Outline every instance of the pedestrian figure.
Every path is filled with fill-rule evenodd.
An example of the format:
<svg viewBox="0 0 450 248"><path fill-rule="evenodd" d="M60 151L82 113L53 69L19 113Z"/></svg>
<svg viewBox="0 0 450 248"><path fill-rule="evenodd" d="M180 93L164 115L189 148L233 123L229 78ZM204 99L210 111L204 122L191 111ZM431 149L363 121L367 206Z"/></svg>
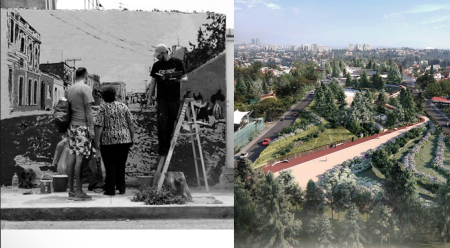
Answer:
<svg viewBox="0 0 450 248"><path fill-rule="evenodd" d="M101 152L106 171L105 190L104 195L115 195L115 191L119 189L119 194L125 194L125 166L127 161L129 150L132 147L135 133L132 114L126 104L122 102L116 101L116 89L113 87L105 87L103 90L103 95L105 102L101 106L95 122L96 135L95 140L95 144L96 148L101 150Z"/></svg>
<svg viewBox="0 0 450 248"><path fill-rule="evenodd" d="M94 137L94 130L92 108L92 103L95 102L93 97L91 88L86 83L88 73L86 69L81 67L76 70L75 83L68 89L67 97L71 112L71 121L67 133L69 144L69 158L67 172L69 180L69 199L79 201L92 199L93 198L82 191L82 179L81 166L83 161L83 157L89 158L91 154L91 150L92 146L91 142ZM76 192L74 186L74 177L76 177Z"/></svg>
<svg viewBox="0 0 450 248"><path fill-rule="evenodd" d="M170 146L171 138L178 115L180 104L180 84L188 82L187 74L182 61L180 59L169 56L169 51L166 45L160 44L156 46L153 56L159 60L153 64L150 75L152 79L149 86L147 97L151 99L156 87L157 94L156 94L158 133L158 141L159 145L158 152L161 162L162 158L167 156ZM170 77L170 74L178 72L181 73L181 77ZM159 173L163 163L158 163L157 173Z"/></svg>

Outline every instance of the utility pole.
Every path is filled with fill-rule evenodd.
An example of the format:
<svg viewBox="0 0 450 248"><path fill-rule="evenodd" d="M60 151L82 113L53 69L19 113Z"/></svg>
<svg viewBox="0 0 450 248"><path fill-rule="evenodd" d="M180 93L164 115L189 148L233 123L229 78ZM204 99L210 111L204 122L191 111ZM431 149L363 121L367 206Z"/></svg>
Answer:
<svg viewBox="0 0 450 248"><path fill-rule="evenodd" d="M81 59L79 58L75 58L73 59L66 59L66 62L71 61L73 61L73 67L76 68L75 66L75 62L77 61L81 61Z"/></svg>

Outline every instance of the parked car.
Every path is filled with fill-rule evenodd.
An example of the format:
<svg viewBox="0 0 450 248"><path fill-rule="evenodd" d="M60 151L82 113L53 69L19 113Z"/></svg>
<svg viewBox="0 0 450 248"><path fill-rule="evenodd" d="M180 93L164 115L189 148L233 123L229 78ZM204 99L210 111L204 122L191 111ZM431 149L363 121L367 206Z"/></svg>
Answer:
<svg viewBox="0 0 450 248"><path fill-rule="evenodd" d="M295 111L292 115L292 116L297 117L298 115L297 111L296 113Z"/></svg>
<svg viewBox="0 0 450 248"><path fill-rule="evenodd" d="M270 142L271 141L270 138L268 138L264 139L264 141L262 143L263 146L267 146Z"/></svg>
<svg viewBox="0 0 450 248"><path fill-rule="evenodd" d="M241 159L248 157L248 152L244 152L240 154L239 157Z"/></svg>
<svg viewBox="0 0 450 248"><path fill-rule="evenodd" d="M284 119L285 118L280 118L280 121L283 121Z"/></svg>

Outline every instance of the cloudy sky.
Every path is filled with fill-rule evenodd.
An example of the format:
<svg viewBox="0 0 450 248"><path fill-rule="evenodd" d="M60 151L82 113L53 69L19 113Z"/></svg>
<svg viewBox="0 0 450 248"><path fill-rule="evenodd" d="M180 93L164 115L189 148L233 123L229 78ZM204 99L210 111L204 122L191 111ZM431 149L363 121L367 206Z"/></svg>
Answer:
<svg viewBox="0 0 450 248"><path fill-rule="evenodd" d="M426 47L443 48L450 48L450 2L439 0L424 1L420 0L401 1L383 0L372 1L354 0L337 1L333 0L318 0L314 1L300 0L234 0L235 18L235 43L250 42L251 38L259 38L262 44L290 45L311 44L327 45L331 47L347 47L349 43L358 44L371 44L373 48L378 46L397 47L413 47L422 48Z"/></svg>

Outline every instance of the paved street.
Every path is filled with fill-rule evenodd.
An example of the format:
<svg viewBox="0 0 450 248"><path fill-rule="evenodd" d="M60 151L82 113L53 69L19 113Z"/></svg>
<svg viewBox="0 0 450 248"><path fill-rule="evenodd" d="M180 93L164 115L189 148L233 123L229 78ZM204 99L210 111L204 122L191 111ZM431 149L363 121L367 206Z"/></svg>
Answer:
<svg viewBox="0 0 450 248"><path fill-rule="evenodd" d="M259 157L260 153L264 150L265 146L262 146L261 144L265 138L273 139L277 137L277 133L278 133L284 128L290 126L294 122L296 118L292 116L292 113L299 111L303 109L311 103L314 98L314 95L308 94L305 98L292 108L285 112L282 117L285 120L279 122L272 126L271 130L268 130L266 134L255 141L250 141L254 143L250 148L245 151L249 153L248 158L253 162ZM244 150L241 152L245 152Z"/></svg>
<svg viewBox="0 0 450 248"><path fill-rule="evenodd" d="M10 229L188 229L192 230L199 229L234 229L234 219L199 219L153 220L124 220L108 221L33 221L1 221L1 230Z"/></svg>

